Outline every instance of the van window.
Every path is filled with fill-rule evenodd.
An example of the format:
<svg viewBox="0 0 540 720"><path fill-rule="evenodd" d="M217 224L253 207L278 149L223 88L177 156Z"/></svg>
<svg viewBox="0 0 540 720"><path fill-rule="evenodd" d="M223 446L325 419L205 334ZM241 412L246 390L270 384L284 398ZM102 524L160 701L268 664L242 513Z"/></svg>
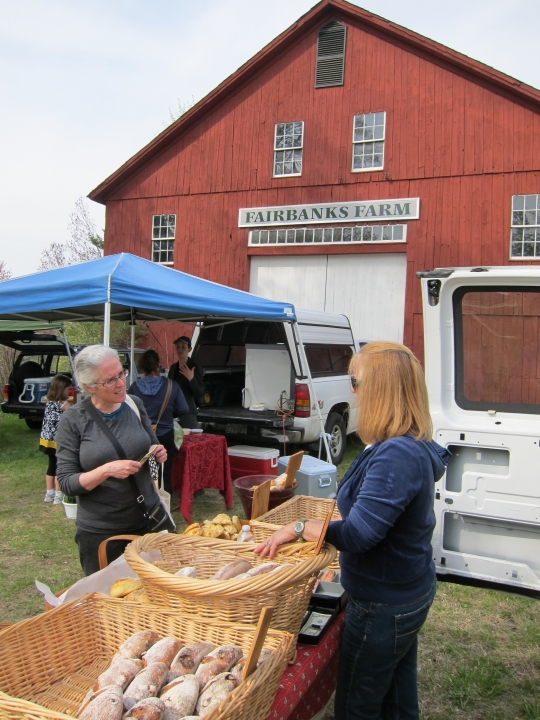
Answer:
<svg viewBox="0 0 540 720"><path fill-rule="evenodd" d="M511 287L462 288L454 293L453 300L455 327L455 395L457 405L465 409L476 410L493 410L540 414L540 289L526 287L518 289Z"/></svg>
<svg viewBox="0 0 540 720"><path fill-rule="evenodd" d="M353 350L351 346L345 345L324 345L306 344L305 349L307 360L313 377L341 375L347 374L349 362L353 354Z"/></svg>

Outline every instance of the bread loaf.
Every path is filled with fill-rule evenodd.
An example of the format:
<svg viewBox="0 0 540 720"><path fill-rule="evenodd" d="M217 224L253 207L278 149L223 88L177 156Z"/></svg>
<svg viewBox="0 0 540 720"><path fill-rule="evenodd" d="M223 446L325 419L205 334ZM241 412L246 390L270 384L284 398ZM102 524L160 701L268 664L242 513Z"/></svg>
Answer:
<svg viewBox="0 0 540 720"><path fill-rule="evenodd" d="M123 696L121 687L115 685L111 685L88 695L83 702L77 714L78 720L121 720L123 713Z"/></svg>
<svg viewBox="0 0 540 720"><path fill-rule="evenodd" d="M221 568L209 580L228 580L233 578L252 569L252 565L248 561L241 559L236 559Z"/></svg>
<svg viewBox="0 0 540 720"><path fill-rule="evenodd" d="M182 643L173 637L166 637L157 642L147 651L142 655L147 664L155 662L161 662L169 667L172 661L182 646Z"/></svg>
<svg viewBox="0 0 540 720"><path fill-rule="evenodd" d="M199 685L197 680L194 675L185 675L176 679L163 688L160 694L160 698L163 702L165 707L165 711L163 720L177 720L193 713L196 705L199 694Z"/></svg>
<svg viewBox="0 0 540 720"><path fill-rule="evenodd" d="M212 679L204 689L199 698L196 705L196 710L200 718L208 714L224 700L228 695L237 686L237 682L232 674L228 672L223 672Z"/></svg>
<svg viewBox="0 0 540 720"><path fill-rule="evenodd" d="M142 583L139 578L122 578L114 582L111 586L109 593L111 597L118 598L123 597L129 593L142 588Z"/></svg>
<svg viewBox="0 0 540 720"><path fill-rule="evenodd" d="M124 708L129 711L136 703L145 698L158 696L157 695L165 683L168 673L168 667L163 662L151 663L138 674L128 686L124 693Z"/></svg>
<svg viewBox="0 0 540 720"><path fill-rule="evenodd" d="M179 651L171 663L168 678L168 683L178 677L189 674L194 674L199 666L203 658L215 649L216 646L211 643L202 642L198 642L186 646Z"/></svg>
<svg viewBox="0 0 540 720"><path fill-rule="evenodd" d="M124 716L124 720L128 718L135 718L138 720L163 720L165 709L165 704L159 699L154 697L150 697L142 700L135 704Z"/></svg>
<svg viewBox="0 0 540 720"><path fill-rule="evenodd" d="M182 577L196 578L197 576L197 572L195 567L190 566L186 566L178 570L175 574L174 572L175 576Z"/></svg>
<svg viewBox="0 0 540 720"><path fill-rule="evenodd" d="M103 688L110 685L119 685L123 691L133 679L143 668L145 664L142 660L136 659L123 658L120 656L115 656L111 665L107 670L98 677L98 687Z"/></svg>
<svg viewBox="0 0 540 720"><path fill-rule="evenodd" d="M149 600L144 587L142 587L129 593L122 598L127 601L133 601L138 602L144 604L150 604Z"/></svg>
<svg viewBox="0 0 540 720"><path fill-rule="evenodd" d="M158 633L152 630L144 630L136 633L128 638L118 649L118 654L127 658L140 658L143 652L147 651L154 643L158 641L160 637Z"/></svg>
<svg viewBox="0 0 540 720"><path fill-rule="evenodd" d="M219 674L230 670L235 663L238 662L243 655L243 651L240 647L233 645L223 645L214 650L202 660L195 674L199 682L201 691L213 677Z"/></svg>

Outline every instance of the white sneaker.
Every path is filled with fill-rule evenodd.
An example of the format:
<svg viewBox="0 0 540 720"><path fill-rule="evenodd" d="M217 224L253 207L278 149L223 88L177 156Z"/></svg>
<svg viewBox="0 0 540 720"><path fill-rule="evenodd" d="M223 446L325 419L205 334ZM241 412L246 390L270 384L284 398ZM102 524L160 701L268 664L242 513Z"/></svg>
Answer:
<svg viewBox="0 0 540 720"><path fill-rule="evenodd" d="M61 492L56 492L54 496L53 504L56 505L58 505L62 503L63 499L63 493Z"/></svg>
<svg viewBox="0 0 540 720"><path fill-rule="evenodd" d="M55 498L55 495L54 491L50 492L47 491L44 498L44 502L47 503L53 503Z"/></svg>

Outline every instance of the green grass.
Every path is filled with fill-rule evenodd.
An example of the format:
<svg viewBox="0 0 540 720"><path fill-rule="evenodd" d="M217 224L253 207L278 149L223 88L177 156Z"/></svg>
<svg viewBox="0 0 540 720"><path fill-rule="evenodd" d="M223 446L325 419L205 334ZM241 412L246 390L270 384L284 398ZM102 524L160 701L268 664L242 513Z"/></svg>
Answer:
<svg viewBox="0 0 540 720"><path fill-rule="evenodd" d="M419 693L423 720L540 720L540 603L536 600L497 591L466 587L449 583L439 583L436 599L420 638L419 663ZM43 610L43 600L34 587L34 579L40 579L57 592L82 577L74 541L75 523L66 519L62 506L44 505L43 500L46 459L38 450L38 433L28 429L23 421L0 413L0 443L2 463L0 470L0 622L12 622L35 615ZM218 491L206 491L204 495L193 500L193 520L203 520L225 510L223 500ZM357 440L349 443L345 458L338 471L339 478L363 446ZM186 526L183 520L176 510L174 516L180 531ZM243 515L240 503L236 497L232 512ZM329 710L325 717L329 720L334 716Z"/></svg>

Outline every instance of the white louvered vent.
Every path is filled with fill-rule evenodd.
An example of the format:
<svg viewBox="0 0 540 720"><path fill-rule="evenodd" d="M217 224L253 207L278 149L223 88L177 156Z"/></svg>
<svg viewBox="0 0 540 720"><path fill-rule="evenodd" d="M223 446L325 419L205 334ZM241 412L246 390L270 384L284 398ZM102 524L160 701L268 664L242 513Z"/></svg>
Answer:
<svg viewBox="0 0 540 720"><path fill-rule="evenodd" d="M318 88L343 85L344 77L345 44L346 36L346 26L336 21L332 21L319 30L318 38L316 66L315 87Z"/></svg>

